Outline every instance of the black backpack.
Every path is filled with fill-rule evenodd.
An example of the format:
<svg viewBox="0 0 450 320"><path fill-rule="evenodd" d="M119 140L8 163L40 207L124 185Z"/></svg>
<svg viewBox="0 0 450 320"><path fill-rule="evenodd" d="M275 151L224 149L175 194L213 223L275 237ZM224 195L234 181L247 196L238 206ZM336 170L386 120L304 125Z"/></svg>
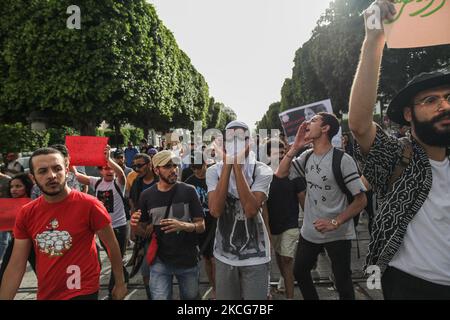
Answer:
<svg viewBox="0 0 450 320"><path fill-rule="evenodd" d="M120 196L122 200L127 221L130 220L131 216L130 215L130 208L129 203L124 197L120 188L116 182L116 179L114 179L114 186L117 192ZM97 194L97 189L99 185L103 180L103 177L96 182L96 183L94 187L94 193L97 197L96 192Z"/></svg>
<svg viewBox="0 0 450 320"><path fill-rule="evenodd" d="M339 188L346 196L349 204L353 202L354 198L352 194L348 189L345 184L341 169L341 162L345 152L339 149L333 147L332 170L334 176L337 184ZM357 251L357 257L360 258L360 254L358 234L356 228L359 222L360 217L361 213L360 213L353 217L353 219L356 237ZM305 160L304 168L306 168L307 161L312 154L314 149L310 149L306 155ZM361 172L357 164L356 164L358 172L358 176L349 181L349 182L357 179L361 177Z"/></svg>
<svg viewBox="0 0 450 320"><path fill-rule="evenodd" d="M345 152L339 149L335 148L333 149L332 170L333 174L338 185L340 189L346 196L349 204L354 200L352 193L348 189L345 184L341 169L341 163ZM305 163L304 167L306 168L307 161L313 153L313 149L306 151L307 153L305 159ZM359 177L356 177L349 181L349 182L357 179L361 177L361 173L357 165ZM359 220L359 215L358 218Z"/></svg>

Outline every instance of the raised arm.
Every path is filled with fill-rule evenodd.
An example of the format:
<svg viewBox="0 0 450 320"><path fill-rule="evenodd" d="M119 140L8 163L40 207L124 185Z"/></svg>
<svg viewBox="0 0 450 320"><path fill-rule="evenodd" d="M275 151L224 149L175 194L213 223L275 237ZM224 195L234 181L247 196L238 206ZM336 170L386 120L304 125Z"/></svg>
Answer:
<svg viewBox="0 0 450 320"><path fill-rule="evenodd" d="M218 218L221 216L224 210L226 198L228 191L229 181L232 169L232 164L228 164L224 162L220 178L214 191L208 192L208 204L210 211L210 213L213 217Z"/></svg>
<svg viewBox="0 0 450 320"><path fill-rule="evenodd" d="M80 183L86 186L88 186L90 183L90 177L77 171L76 167L72 166L70 166L69 169L74 174L78 181Z"/></svg>
<svg viewBox="0 0 450 320"><path fill-rule="evenodd" d="M292 146L281 161L275 173L278 178L284 178L289 176L290 168L292 161L300 150L312 141L310 140L305 140L306 129L309 122L304 121L298 129L294 142Z"/></svg>
<svg viewBox="0 0 450 320"><path fill-rule="evenodd" d="M392 0L380 0L373 3L364 13L366 30L366 35L362 46L360 60L351 91L349 103L349 117L348 121L350 129L358 142L363 153L368 153L374 141L376 133L376 126L373 120L373 109L376 102L379 77L383 51L385 42L385 36L381 21L392 19L395 13L395 9Z"/></svg>
<svg viewBox="0 0 450 320"><path fill-rule="evenodd" d="M107 162L109 167L112 168L116 176L118 181L121 186L125 186L126 181L126 177L124 172L120 166L114 161L111 159L110 154L110 147L108 144L105 149L105 158Z"/></svg>

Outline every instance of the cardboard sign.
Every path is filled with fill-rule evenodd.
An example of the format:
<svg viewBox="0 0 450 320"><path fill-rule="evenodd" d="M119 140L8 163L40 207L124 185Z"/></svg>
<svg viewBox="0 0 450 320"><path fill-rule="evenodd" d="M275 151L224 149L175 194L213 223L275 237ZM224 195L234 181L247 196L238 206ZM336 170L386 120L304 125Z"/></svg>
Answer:
<svg viewBox="0 0 450 320"><path fill-rule="evenodd" d="M284 132L289 144L293 144L297 132L299 127L305 120L308 121L312 119L316 114L320 112L324 112L333 113L332 105L330 99L290 109L279 114L280 121ZM332 142L333 146L341 148L341 128L338 133L333 137Z"/></svg>
<svg viewBox="0 0 450 320"><path fill-rule="evenodd" d="M70 164L76 166L102 166L106 165L106 161L104 153L105 148L108 143L108 137L82 136L66 136L66 141L65 141L70 157Z"/></svg>
<svg viewBox="0 0 450 320"><path fill-rule="evenodd" d="M387 41L388 48L410 48L431 46L435 45L450 44L450 1L446 0L397 0L395 5L397 12L393 22L389 23L383 23Z"/></svg>
<svg viewBox="0 0 450 320"><path fill-rule="evenodd" d="M9 231L13 230L15 223L16 216L20 211L23 206L32 200L28 198L15 198L17 199L9 198L0 198L0 231Z"/></svg>

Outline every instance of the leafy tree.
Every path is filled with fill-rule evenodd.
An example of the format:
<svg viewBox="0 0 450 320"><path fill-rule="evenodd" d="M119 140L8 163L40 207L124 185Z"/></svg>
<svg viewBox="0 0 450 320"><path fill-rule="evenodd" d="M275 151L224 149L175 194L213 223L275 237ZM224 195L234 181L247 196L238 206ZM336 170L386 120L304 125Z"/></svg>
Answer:
<svg viewBox="0 0 450 320"><path fill-rule="evenodd" d="M2 133L0 136L0 153L13 152L31 152L38 148L45 147L48 145L50 134L45 131L34 131L28 126L18 123L14 124L6 124L0 125L0 132Z"/></svg>
<svg viewBox="0 0 450 320"><path fill-rule="evenodd" d="M143 127L163 127L169 124L180 125L191 123L193 119L204 120L208 103L208 88L204 79L195 69L186 55L179 49L173 36L158 18L155 9L144 0L125 1L109 0L100 1L90 0L79 0L77 4L81 10L81 30L71 30L66 27L67 7L73 4L70 0L3 0L0 11L0 118L2 122L26 122L25 116L35 110L46 111L51 126L67 125L77 128L83 134L94 134L94 129L103 119L117 128L128 122Z"/></svg>
<svg viewBox="0 0 450 320"><path fill-rule="evenodd" d="M319 19L310 39L295 53L294 65L292 78L286 79L281 90L281 111L324 99L331 98L334 112L339 116L348 110L348 101L351 87L359 58L361 45L364 38L364 23L361 14L370 4L373 0L335 0ZM417 74L450 66L450 45L412 49L385 49L382 66L379 95L382 105L390 100L396 92L404 86L408 80ZM261 120L259 125L271 125L267 118Z"/></svg>
<svg viewBox="0 0 450 320"><path fill-rule="evenodd" d="M269 130L276 129L282 130L282 128L281 123L279 118L279 114L281 111L281 103L279 102L275 102L270 105L268 110L261 121L257 123L257 130L261 129L265 129Z"/></svg>

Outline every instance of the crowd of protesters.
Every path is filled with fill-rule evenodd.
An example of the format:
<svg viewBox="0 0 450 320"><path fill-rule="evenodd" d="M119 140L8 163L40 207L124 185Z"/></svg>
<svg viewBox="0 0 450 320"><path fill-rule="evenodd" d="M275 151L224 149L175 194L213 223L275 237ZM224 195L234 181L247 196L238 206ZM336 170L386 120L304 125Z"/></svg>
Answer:
<svg viewBox="0 0 450 320"><path fill-rule="evenodd" d="M295 282L304 299L319 300L311 275L320 253L326 252L330 259L333 278L340 299L355 300L351 266L351 251L359 215L364 211L368 212L370 239L364 270L376 266L380 271L384 299L450 299L450 161L450 72L445 70L416 75L391 101L387 110L388 117L400 126L397 134L390 134L373 121L372 110L375 103L385 38L383 30L367 28L349 102L349 132L343 135L342 148L333 147L332 142L340 130L340 123L334 114L317 112L301 124L291 145L281 136L259 141L258 149L267 152L263 158L252 150L253 141L247 124L237 120L228 123L223 134L206 145L170 146L165 150L149 145L146 139L141 140L139 150L130 142L126 148L111 153L109 145L104 151L105 165L98 168L100 178L86 175L84 168L72 166L67 148L61 144L35 150L30 158L30 174L25 174L16 153L7 153L5 171L0 176L0 197L33 199L18 213L14 228L0 233L0 299L14 299L29 261L38 279L38 299L98 299L100 269L99 244L104 248L111 262L111 274L108 290L110 299L124 299L129 278L141 273L148 300L173 300L173 277L177 279L181 299L199 299L200 260L204 261L213 299L223 300L263 300L269 297L270 263L273 252L283 280L287 299L294 299ZM382 16L389 17L393 12L392 3L378 0ZM124 262L127 246L132 243L134 252L128 263ZM300 210L304 215L302 226L298 223Z"/></svg>

